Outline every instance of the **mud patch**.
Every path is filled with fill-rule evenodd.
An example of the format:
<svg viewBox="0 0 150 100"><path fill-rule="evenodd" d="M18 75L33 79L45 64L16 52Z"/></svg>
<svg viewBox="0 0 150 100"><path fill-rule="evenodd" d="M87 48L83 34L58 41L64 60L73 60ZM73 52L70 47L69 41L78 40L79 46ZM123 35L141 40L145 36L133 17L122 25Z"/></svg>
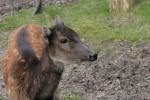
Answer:
<svg viewBox="0 0 150 100"><path fill-rule="evenodd" d="M98 46L103 49L102 50L99 54L99 59L95 62L88 63L83 63L79 66L80 65L74 65L66 67L66 71L64 74L62 82L60 84L61 89L62 87L63 94L71 93L81 98L81 100L150 100L150 67L149 69L150 63L150 44L138 43L140 44L133 44L126 42L120 42L118 43L105 43Z"/></svg>
<svg viewBox="0 0 150 100"><path fill-rule="evenodd" d="M1 66L1 60L4 49L0 44L0 100L8 100L8 96L7 96L5 87L2 75Z"/></svg>
<svg viewBox="0 0 150 100"><path fill-rule="evenodd" d="M3 80L1 73L0 75L0 100L8 100L8 95L7 97L6 91Z"/></svg>
<svg viewBox="0 0 150 100"><path fill-rule="evenodd" d="M150 44L146 43L130 43L125 41L123 42L107 42L97 45L98 49L100 49L98 60L94 62L85 62L79 65L70 65L65 67L65 71L63 75L63 77L60 83L61 93L63 95L73 95L78 97L78 98L74 100L150 100L150 48ZM1 76L0 77L0 95L3 99L2 100L8 99L7 98L6 91L3 85L4 85Z"/></svg>

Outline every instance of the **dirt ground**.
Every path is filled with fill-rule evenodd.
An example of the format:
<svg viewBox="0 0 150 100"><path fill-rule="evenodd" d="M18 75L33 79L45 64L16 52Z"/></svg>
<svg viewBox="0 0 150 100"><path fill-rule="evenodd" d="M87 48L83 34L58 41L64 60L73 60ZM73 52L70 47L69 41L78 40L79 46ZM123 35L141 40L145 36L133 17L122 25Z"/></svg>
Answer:
<svg viewBox="0 0 150 100"><path fill-rule="evenodd" d="M113 43L107 42L97 45L100 49L98 60L94 62L83 62L82 64L78 65L69 65L65 67L65 71L63 75L62 79L60 83L61 93L63 95L69 95L78 96L80 100L150 100L150 44L141 42L139 43L130 43L125 41L123 42L115 42ZM0 77L0 95L1 99L0 100L7 100L7 97L3 81L1 75Z"/></svg>

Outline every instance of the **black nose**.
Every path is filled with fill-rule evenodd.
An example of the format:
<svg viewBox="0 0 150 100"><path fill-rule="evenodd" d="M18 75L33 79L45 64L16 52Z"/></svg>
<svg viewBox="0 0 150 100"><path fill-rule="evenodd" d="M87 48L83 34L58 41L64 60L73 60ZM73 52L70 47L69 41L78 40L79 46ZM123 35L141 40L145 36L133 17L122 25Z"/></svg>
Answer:
<svg viewBox="0 0 150 100"><path fill-rule="evenodd" d="M94 53L96 54L93 54L89 55L89 61L95 61L97 58L98 54Z"/></svg>

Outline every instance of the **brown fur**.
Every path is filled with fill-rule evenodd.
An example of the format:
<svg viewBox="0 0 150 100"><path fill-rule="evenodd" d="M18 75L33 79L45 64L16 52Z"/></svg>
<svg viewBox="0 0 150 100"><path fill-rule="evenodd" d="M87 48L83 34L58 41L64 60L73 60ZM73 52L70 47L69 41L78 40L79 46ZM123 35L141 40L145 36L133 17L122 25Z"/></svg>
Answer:
<svg viewBox="0 0 150 100"><path fill-rule="evenodd" d="M11 100L57 100L59 99L56 93L56 89L58 85L62 75L65 63L77 63L83 61L95 61L97 58L97 54L93 52L82 43L77 33L73 30L65 25L62 19L58 16L56 18L56 25L53 27L49 28L34 24L29 24L21 26L10 34L8 42L8 47L6 50L3 61L3 74L6 86L7 87L9 96Z"/></svg>
<svg viewBox="0 0 150 100"><path fill-rule="evenodd" d="M43 29L42 26L34 24L28 24L20 27L14 31L9 35L8 43L8 47L5 52L3 62L3 73L4 79L8 92L9 96L11 100L52 100L55 91L57 87L61 77L61 74L63 66L61 65L58 66L54 64L52 60L46 55L48 55L48 51L46 49L46 45L44 41L43 33ZM23 58L19 51L19 48L17 42L18 35L21 34L21 30L26 30L26 39L30 45L30 46L35 54L35 55L39 61L39 64L31 65L27 64L27 62ZM54 69L57 73L57 70L60 71L60 74L54 73L53 71ZM58 68L61 67L60 69Z"/></svg>

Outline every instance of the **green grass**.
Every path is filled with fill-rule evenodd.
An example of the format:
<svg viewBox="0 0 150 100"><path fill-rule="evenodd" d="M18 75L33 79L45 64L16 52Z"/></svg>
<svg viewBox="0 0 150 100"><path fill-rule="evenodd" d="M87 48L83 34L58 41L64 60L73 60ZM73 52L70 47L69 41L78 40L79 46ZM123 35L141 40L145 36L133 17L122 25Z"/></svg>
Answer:
<svg viewBox="0 0 150 100"><path fill-rule="evenodd" d="M81 100L80 97L72 95L65 95L64 97L63 95L63 100Z"/></svg>
<svg viewBox="0 0 150 100"><path fill-rule="evenodd" d="M10 31L23 24L31 22L38 23L44 25L50 26L54 25L54 18L56 15L60 15L64 20L66 24L78 32L81 36L83 38L90 43L99 43L105 41L117 41L126 40L135 42L138 41L150 41L150 11L150 0L141 0L141 2L134 7L129 13L124 15L120 15L110 14L109 11L108 4L108 0L78 0L80 1L74 4L68 4L60 6L57 5L45 6L42 14L39 14L35 16L33 16L33 12L32 14L33 9L23 9L11 16L7 16L0 24L0 31Z"/></svg>
<svg viewBox="0 0 150 100"><path fill-rule="evenodd" d="M2 32L0 35L0 51L2 46L3 49L7 43L8 38L7 38L9 33L7 32Z"/></svg>
<svg viewBox="0 0 150 100"><path fill-rule="evenodd" d="M136 15L139 15L144 17L145 21L146 21L150 22L150 12L149 14L150 10L150 1L148 0L144 0L140 1L138 5L135 7L134 12Z"/></svg>

